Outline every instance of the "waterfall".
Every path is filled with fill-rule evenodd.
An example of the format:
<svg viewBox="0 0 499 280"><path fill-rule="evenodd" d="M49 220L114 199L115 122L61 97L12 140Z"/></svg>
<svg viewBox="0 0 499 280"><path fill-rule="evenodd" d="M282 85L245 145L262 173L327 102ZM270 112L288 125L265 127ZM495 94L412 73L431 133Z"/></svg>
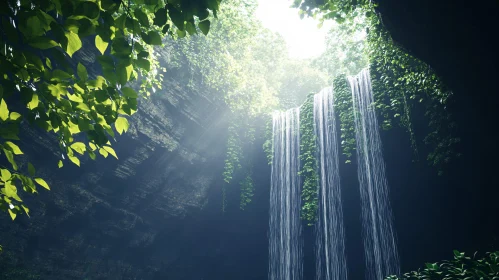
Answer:
<svg viewBox="0 0 499 280"><path fill-rule="evenodd" d="M362 208L363 234L366 262L366 279L382 280L388 275L399 274L399 262L393 225L387 182L385 175L385 167L382 155L382 147L374 107L370 76L367 68L356 76L348 78L352 93L354 109L358 165L358 178L359 182Z"/></svg>
<svg viewBox="0 0 499 280"><path fill-rule="evenodd" d="M341 196L338 153L338 143L335 117L333 103L334 95L333 90L330 86L314 96L314 118L315 124L314 128L316 137L317 137L319 186L318 220L316 226L316 279L321 280L340 280L347 279L347 271L345 251L345 236L343 224L343 214L341 200Z"/></svg>
<svg viewBox="0 0 499 280"><path fill-rule="evenodd" d="M270 197L269 246L269 280L301 280L303 275L303 259L300 212L301 202L301 194L300 189L301 181L298 175L300 165L298 156L300 151L299 114L299 107L285 112L278 112L273 115L273 155Z"/></svg>

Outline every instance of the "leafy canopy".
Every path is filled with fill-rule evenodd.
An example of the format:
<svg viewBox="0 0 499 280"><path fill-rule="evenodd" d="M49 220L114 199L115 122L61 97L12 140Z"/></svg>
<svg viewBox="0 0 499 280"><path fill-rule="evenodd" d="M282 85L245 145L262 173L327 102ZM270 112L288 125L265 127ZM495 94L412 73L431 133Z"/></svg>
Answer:
<svg viewBox="0 0 499 280"><path fill-rule="evenodd" d="M0 152L10 165L0 167L0 209L8 212L13 220L22 212L29 215L29 211L18 192L19 188L29 193L37 193L37 185L49 190L49 184L38 176L33 163L19 164L18 157L24 154L18 144L21 124L26 123L56 135L60 146L61 157L57 166L62 167L67 159L78 167L84 154L94 160L98 154L104 157L111 155L118 158L110 142L118 134L126 132L129 126L127 118L137 112L137 97L142 96L147 97L150 91L161 87L161 75L157 75L158 66L153 47L162 45L165 36L180 38L200 32L206 35L210 29L212 16L216 17L221 0L188 1L184 0L130 0L126 1L106 0L6 0L0 2Z"/></svg>

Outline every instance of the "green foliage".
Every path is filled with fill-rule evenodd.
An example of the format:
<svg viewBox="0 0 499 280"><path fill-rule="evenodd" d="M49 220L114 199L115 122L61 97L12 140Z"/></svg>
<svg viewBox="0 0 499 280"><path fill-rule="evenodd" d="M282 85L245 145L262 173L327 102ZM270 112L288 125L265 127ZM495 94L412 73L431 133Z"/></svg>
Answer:
<svg viewBox="0 0 499 280"><path fill-rule="evenodd" d="M455 147L459 140L455 135L456 124L447 109L449 103L452 97L452 92L447 88L433 70L425 63L411 55L396 44L381 26L377 18L373 18L368 39L371 65L370 70L372 78L377 110L383 118L382 127L386 129L391 128L393 122L399 123L402 127L405 127L410 136L412 147L417 157L417 144L415 134L411 122L411 109L415 106L425 106L426 111L425 115L428 121L429 133L423 141L432 148L427 158L430 164L438 168L441 174L444 165L460 154L455 151Z"/></svg>
<svg viewBox="0 0 499 280"><path fill-rule="evenodd" d="M183 40L168 40L168 45L172 48L169 69L174 72L194 91L211 93L220 100L224 100L231 112L227 117L230 121L228 130L227 151L223 176L222 194L224 198L223 210L225 207L225 198L231 190L226 189L231 182L242 179L241 194L245 194L244 179L251 169L251 154L243 152L251 147L253 141L255 120L256 116L267 114L279 106L278 101L303 98L299 89L317 91L327 83L323 74L310 67L303 67L309 62L293 61L287 56L286 44L282 37L263 27L255 15L257 0L227 0L220 5L219 18L209 24L210 32L209 36L192 36ZM271 143L267 142L267 147L271 149ZM295 76L287 75L292 72Z"/></svg>
<svg viewBox="0 0 499 280"><path fill-rule="evenodd" d="M239 184L240 188L240 209L244 210L247 205L251 202L251 198L253 194L252 168L253 163L251 150L252 151L255 138L255 126L254 128L255 119L250 117L245 114L233 114L229 124L227 148L223 177L226 184L222 185L223 205L223 212L226 208L226 202L225 198L227 194L226 185L232 182L234 177L239 173L242 172L245 176Z"/></svg>
<svg viewBox="0 0 499 280"><path fill-rule="evenodd" d="M350 159L352 156L353 152L356 148L355 139L355 134L354 111L351 90L349 86L345 75L340 75L335 78L333 82L334 96L334 102L335 110L340 120L340 135L342 151L343 155L347 157L346 163L351 163Z"/></svg>
<svg viewBox="0 0 499 280"><path fill-rule="evenodd" d="M273 122L272 118L267 118L266 124L265 127L265 140L263 145L263 149L266 155L268 163L268 165L272 165L273 157L273 134L272 136L273 130Z"/></svg>
<svg viewBox="0 0 499 280"><path fill-rule="evenodd" d="M187 73L184 78L187 85L194 90L211 92L221 100L225 101L233 113L245 112L252 116L269 111L277 105L277 99L278 85L277 78L283 71L277 70L286 52L286 46L283 39L275 33L265 29L255 15L257 0L226 0L220 6L220 18L210 23L210 34L206 36L192 36L188 39L168 42L172 49L171 66L173 70L178 69L180 73Z"/></svg>
<svg viewBox="0 0 499 280"><path fill-rule="evenodd" d="M499 252L495 252L487 253L485 257L478 259L475 258L476 254L472 257L465 256L465 254L454 249L454 259L449 261L443 261L439 263L426 263L425 268L406 273L402 276L390 276L385 279L388 280L407 280L430 279L440 279L444 280L461 279L499 279Z"/></svg>
<svg viewBox="0 0 499 280"><path fill-rule="evenodd" d="M234 121L229 124L229 136L227 142L227 155L225 161L224 171L223 176L224 180L228 185L232 179L234 174L237 170L241 169L241 160L243 156L242 149L240 142L241 139L239 131L239 126L238 128L239 123Z"/></svg>
<svg viewBox="0 0 499 280"><path fill-rule="evenodd" d="M306 221L310 226L314 224L316 220L318 205L318 180L316 155L317 151L316 138L314 131L313 95L313 93L311 93L301 108L300 113L300 153L299 157L301 162L301 169L298 174L303 178L302 195L302 205L301 218Z"/></svg>
<svg viewBox="0 0 499 280"><path fill-rule="evenodd" d="M372 1L368 0L325 0L321 1L311 0L294 0L293 7L299 8L301 15L315 16L319 16L323 20L332 19L339 23L343 23L350 18L358 16L358 11L373 6ZM371 16L371 12L367 12L366 15Z"/></svg>
<svg viewBox="0 0 499 280"><path fill-rule="evenodd" d="M366 40L366 30L370 21L369 22L364 15L360 14L355 17L349 17L344 23L340 24L333 22L332 26L329 30L326 36L325 49L324 53L313 61L313 65L319 69L327 73L329 77L333 78L342 75L355 75L365 68L369 66L368 47Z"/></svg>
<svg viewBox="0 0 499 280"><path fill-rule="evenodd" d="M240 187L241 191L240 198L240 210L244 210L247 205L252 201L252 198L254 194L254 187L251 172L248 172L248 174L243 181L240 182Z"/></svg>
<svg viewBox="0 0 499 280"><path fill-rule="evenodd" d="M283 62L283 68L284 74L279 80L280 84L278 98L279 96L279 104L281 109L287 109L300 106L306 99L309 92L318 92L323 88L327 86L327 75L316 67L309 61L305 60L294 60L288 59Z"/></svg>
<svg viewBox="0 0 499 280"><path fill-rule="evenodd" d="M333 19L337 22L328 33L326 52L313 63L332 77L336 77L342 72L350 75L354 75L367 66L368 58L377 112L382 116L381 127L390 130L395 122L407 130L416 159L418 155L416 136L411 120L412 111L415 106L424 106L430 131L424 138L423 142L430 146L432 150L427 157L430 164L438 168L441 175L444 165L461 154L456 152L456 145L460 140L455 135L456 124L447 109L452 97L452 93L430 67L420 60L414 57L395 43L382 25L374 10L375 6L371 1L347 0L349 1L330 0L319 3L311 0L295 0L295 6L300 7L302 14L327 19ZM346 134L342 133L342 141L343 153L349 157L355 140L353 134ZM351 106L340 105L339 112L341 120L348 122L341 126L350 126L350 118L346 118L345 110L351 110Z"/></svg>
<svg viewBox="0 0 499 280"><path fill-rule="evenodd" d="M28 193L37 193L36 184L50 190L49 185L41 178L34 177L35 169L32 164L18 165L17 156L24 154L14 141L18 141L21 122L25 121L45 131L55 133L60 145L62 157L57 166L62 167L66 158L79 167L81 155L87 154L95 160L97 152L106 158L109 154L118 158L109 141L115 137L113 125L120 135L129 128L125 117L136 113L138 96L147 96L152 88L161 88L161 75L156 76L158 63L155 58L153 46L162 44L162 37L166 35L176 37L172 30L196 32L196 23L205 35L210 27L209 18L210 10L215 17L221 0L203 1L191 1L137 0L129 1L43 0L25 1L7 0L0 3L1 28L0 33L0 114L0 153L5 156L10 165L0 167L1 175L0 208L9 213L12 219L22 212L30 213L17 191L21 188ZM101 52L97 59L102 72L100 76L89 72L87 68L95 69L96 65L78 59L82 48ZM138 89L128 86L139 81Z"/></svg>

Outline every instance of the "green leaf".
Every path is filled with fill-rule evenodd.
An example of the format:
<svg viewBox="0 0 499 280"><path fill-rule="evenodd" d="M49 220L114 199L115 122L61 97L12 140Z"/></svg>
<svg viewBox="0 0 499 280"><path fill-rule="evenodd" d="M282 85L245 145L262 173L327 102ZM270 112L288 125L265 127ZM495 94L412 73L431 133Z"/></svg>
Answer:
<svg viewBox="0 0 499 280"><path fill-rule="evenodd" d="M69 160L75 164L75 165L80 166L80 161L77 157L69 155L68 156Z"/></svg>
<svg viewBox="0 0 499 280"><path fill-rule="evenodd" d="M65 32L65 35L68 41L66 51L71 58L72 56L72 55L82 47L82 43L78 35L71 31L67 32Z"/></svg>
<svg viewBox="0 0 499 280"><path fill-rule="evenodd" d="M188 35L193 35L197 33L196 28L194 24L190 22L187 22L185 26L186 27L186 31L190 34Z"/></svg>
<svg viewBox="0 0 499 280"><path fill-rule="evenodd" d="M78 63L77 69L77 73L80 79L85 82L88 78L88 73L86 67L80 63Z"/></svg>
<svg viewBox="0 0 499 280"><path fill-rule="evenodd" d="M6 141L4 144L6 147L16 155L20 155L23 154L23 153L17 145L9 141Z"/></svg>
<svg viewBox="0 0 499 280"><path fill-rule="evenodd" d="M92 151L94 151L98 148L97 147L94 143L90 142L89 141L89 146Z"/></svg>
<svg viewBox="0 0 499 280"><path fill-rule="evenodd" d="M142 51L136 56L139 58L148 58L150 54L148 54L150 53L146 51Z"/></svg>
<svg viewBox="0 0 499 280"><path fill-rule="evenodd" d="M84 143L80 142L76 142L70 145L70 147L75 151L78 153L83 155L86 149L86 145Z"/></svg>
<svg viewBox="0 0 499 280"><path fill-rule="evenodd" d="M161 27L166 24L167 20L167 13L165 8L161 8L157 10L154 15L154 20L153 24L159 27Z"/></svg>
<svg viewBox="0 0 499 280"><path fill-rule="evenodd" d="M90 108L84 103L79 103L76 107L76 108L81 110L81 111L89 113L90 112L91 112Z"/></svg>
<svg viewBox="0 0 499 280"><path fill-rule="evenodd" d="M48 58L46 58L45 62L47 67L50 69L52 69L52 65L50 59Z"/></svg>
<svg viewBox="0 0 499 280"><path fill-rule="evenodd" d="M98 5L92 1L79 1L79 3L75 10L74 14L75 15L70 18L78 19L87 18L93 20L91 19L96 19L98 18L100 13L100 9Z"/></svg>
<svg viewBox="0 0 499 280"><path fill-rule="evenodd" d="M146 71L150 71L150 64L149 60L142 58L138 58L135 62L137 66L145 70Z"/></svg>
<svg viewBox="0 0 499 280"><path fill-rule="evenodd" d="M12 176L11 172L7 169L1 168L0 171L1 177L3 182L7 182L11 177Z"/></svg>
<svg viewBox="0 0 499 280"><path fill-rule="evenodd" d="M14 156L12 152L4 148L3 150L7 159L11 164L13 168L13 169L17 171L18 169L18 167L14 159Z"/></svg>
<svg viewBox="0 0 499 280"><path fill-rule="evenodd" d="M179 38L183 38L185 37L187 33L184 31L177 29L177 34Z"/></svg>
<svg viewBox="0 0 499 280"><path fill-rule="evenodd" d="M121 90L124 96L131 98L138 98L138 93L137 95L136 91L129 87L123 87Z"/></svg>
<svg viewBox="0 0 499 280"><path fill-rule="evenodd" d="M16 186L12 184L12 181L8 181L10 182L5 182L5 187L1 190L7 197L12 198L19 202L22 202L22 200L18 195ZM23 178L22 174L20 178L23 179Z"/></svg>
<svg viewBox="0 0 499 280"><path fill-rule="evenodd" d="M76 94L73 95L68 93L67 96L70 101L76 102L80 103L83 102L83 99L79 96Z"/></svg>
<svg viewBox="0 0 499 280"><path fill-rule="evenodd" d="M21 116L22 115L16 112L10 112L9 119L9 120L14 121L18 120Z"/></svg>
<svg viewBox="0 0 499 280"><path fill-rule="evenodd" d="M29 162L28 163L28 171L30 175L30 176L34 176L36 171L33 165Z"/></svg>
<svg viewBox="0 0 499 280"><path fill-rule="evenodd" d="M184 20L183 16L181 12L171 5L168 6L169 15L172 21L179 30L184 31Z"/></svg>
<svg viewBox="0 0 499 280"><path fill-rule="evenodd" d="M38 95L35 93L33 93L31 100L28 104L29 109L33 110L34 109L38 107L39 102Z"/></svg>
<svg viewBox="0 0 499 280"><path fill-rule="evenodd" d="M118 29L123 29L125 28L125 24L127 17L128 17L126 13L124 13L116 19L115 20L115 27L120 28Z"/></svg>
<svg viewBox="0 0 499 280"><path fill-rule="evenodd" d="M125 21L125 26L128 31L134 34L140 34L141 31L140 24L136 19L131 17L127 17Z"/></svg>
<svg viewBox="0 0 499 280"><path fill-rule="evenodd" d="M52 96L56 97L58 100L61 96L62 95L66 95L67 91L67 90L62 83L58 83L55 85L51 85L53 84L48 85L48 88Z"/></svg>
<svg viewBox="0 0 499 280"><path fill-rule="evenodd" d="M9 117L9 112L8 107L4 99L1 99L0 102L0 118L2 121L6 121Z"/></svg>
<svg viewBox="0 0 499 280"><path fill-rule="evenodd" d="M132 52L132 46L122 37L116 37L113 39L112 46L112 54L117 54L121 56L129 56Z"/></svg>
<svg viewBox="0 0 499 280"><path fill-rule="evenodd" d="M62 168L63 167L63 163L62 160L59 160L58 163L58 168Z"/></svg>
<svg viewBox="0 0 499 280"><path fill-rule="evenodd" d="M112 147L108 146L103 146L103 147L108 153L112 155L117 159L118 159L117 155Z"/></svg>
<svg viewBox="0 0 499 280"><path fill-rule="evenodd" d="M138 20L140 24L146 27L149 27L150 25L148 17L140 8L136 8L134 11L134 14L135 16Z"/></svg>
<svg viewBox="0 0 499 280"><path fill-rule="evenodd" d="M28 64L34 65L37 70L44 71L45 68L39 56L32 54L34 53L24 52L24 56L26 57Z"/></svg>
<svg viewBox="0 0 499 280"><path fill-rule="evenodd" d="M52 40L47 37L43 36L41 37L37 37L31 40L32 41L28 44L31 46L35 48L42 49L47 49L59 46L59 44L53 40Z"/></svg>
<svg viewBox="0 0 499 280"><path fill-rule="evenodd" d="M207 35L209 32L210 28L210 24L211 24L209 20L207 20L200 22L198 25L198 26L204 35Z"/></svg>
<svg viewBox="0 0 499 280"><path fill-rule="evenodd" d="M12 220L16 220L15 219L17 215L18 214L14 213L11 209L8 209L8 211L10 215Z"/></svg>
<svg viewBox="0 0 499 280"><path fill-rule="evenodd" d="M147 35L148 37L148 44L153 45L161 45L162 43L161 37L159 33L155 31L149 31Z"/></svg>
<svg viewBox="0 0 499 280"><path fill-rule="evenodd" d="M51 81L58 81L70 79L72 76L72 75L66 72L59 69L55 69L51 74Z"/></svg>
<svg viewBox="0 0 499 280"><path fill-rule="evenodd" d="M23 205L21 205L21 206L27 215L29 217L30 217L29 214L29 209Z"/></svg>
<svg viewBox="0 0 499 280"><path fill-rule="evenodd" d="M95 38L95 44L97 48L100 52L103 56L109 44L108 42L103 41L103 40L98 34Z"/></svg>
<svg viewBox="0 0 499 280"><path fill-rule="evenodd" d="M123 66L123 65L117 67L117 71L119 76L119 81L121 85L124 85L129 81L133 70L133 66L131 65Z"/></svg>
<svg viewBox="0 0 499 280"><path fill-rule="evenodd" d="M107 158L108 154L108 153L105 149L101 148L100 147L99 152L104 158Z"/></svg>
<svg viewBox="0 0 499 280"><path fill-rule="evenodd" d="M91 80L87 82L87 86L95 88L102 88L105 84L106 86L106 79L101 76L97 76L95 80Z"/></svg>
<svg viewBox="0 0 499 280"><path fill-rule="evenodd" d="M109 95L107 90L96 90L95 93L95 100L99 103L105 102L105 101L109 99Z"/></svg>
<svg viewBox="0 0 499 280"><path fill-rule="evenodd" d="M44 179L40 178L34 178L35 182L37 183L41 186L48 190L50 190L50 187L49 186Z"/></svg>
<svg viewBox="0 0 499 280"><path fill-rule="evenodd" d="M129 127L129 124L127 119L123 117L118 117L115 123L115 127L118 133L121 135L122 133L127 131Z"/></svg>
<svg viewBox="0 0 499 280"><path fill-rule="evenodd" d="M98 62L100 63L104 71L105 70L110 70L114 72L115 66L114 61L112 57L107 55L102 55L97 57Z"/></svg>
<svg viewBox="0 0 499 280"><path fill-rule="evenodd" d="M133 67L131 64L125 67L126 74L126 78L128 82L129 81L132 73L133 71Z"/></svg>

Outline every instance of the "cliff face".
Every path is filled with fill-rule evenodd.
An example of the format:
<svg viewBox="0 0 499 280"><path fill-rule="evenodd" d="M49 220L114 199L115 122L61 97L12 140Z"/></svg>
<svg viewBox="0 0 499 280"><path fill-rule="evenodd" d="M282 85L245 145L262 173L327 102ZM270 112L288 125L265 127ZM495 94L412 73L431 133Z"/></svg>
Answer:
<svg viewBox="0 0 499 280"><path fill-rule="evenodd" d="M22 146L28 158L37 168L38 175L46 179L52 190L48 192L42 189L37 196L22 195L31 210L31 219L22 214L13 223L5 213L0 216L0 241L5 251L0 257L0 279L87 279L151 279L151 275L163 265L175 259L175 251L163 246L167 235L188 214L202 209L207 203L209 190L221 176L225 151L226 123L222 121L225 112L224 107L200 93L190 91L170 78L165 78L162 90L155 93L148 99L140 99L139 110L130 120L130 131L124 135L118 136L113 144L119 159L98 157L95 162L86 157L79 168L67 161L62 169L56 168L60 153L54 137L26 126ZM83 53L81 59L92 60L92 53ZM145 247L149 250L147 254L142 254ZM169 251L159 250L159 245Z"/></svg>

